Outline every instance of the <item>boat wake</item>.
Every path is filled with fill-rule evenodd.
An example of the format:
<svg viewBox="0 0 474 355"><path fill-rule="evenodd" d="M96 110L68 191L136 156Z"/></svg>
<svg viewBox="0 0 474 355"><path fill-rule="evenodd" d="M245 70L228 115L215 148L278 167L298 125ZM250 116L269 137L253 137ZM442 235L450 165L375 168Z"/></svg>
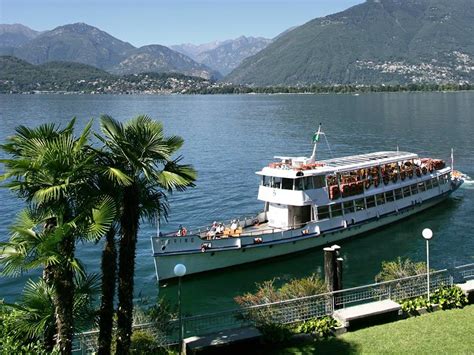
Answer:
<svg viewBox="0 0 474 355"><path fill-rule="evenodd" d="M464 180L464 182L461 186L461 188L466 189L474 189L474 180L472 178L465 174L461 174L463 175L461 176Z"/></svg>

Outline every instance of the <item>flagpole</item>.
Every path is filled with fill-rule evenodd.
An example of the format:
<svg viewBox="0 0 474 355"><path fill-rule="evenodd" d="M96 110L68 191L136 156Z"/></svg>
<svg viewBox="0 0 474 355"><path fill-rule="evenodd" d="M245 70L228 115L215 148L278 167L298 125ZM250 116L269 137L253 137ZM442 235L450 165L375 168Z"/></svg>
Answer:
<svg viewBox="0 0 474 355"><path fill-rule="evenodd" d="M315 161L316 157L317 145L319 138L319 136L321 132L321 124L320 122L318 129L318 130L315 134L313 140L314 145L312 154L310 158L310 160L313 164Z"/></svg>

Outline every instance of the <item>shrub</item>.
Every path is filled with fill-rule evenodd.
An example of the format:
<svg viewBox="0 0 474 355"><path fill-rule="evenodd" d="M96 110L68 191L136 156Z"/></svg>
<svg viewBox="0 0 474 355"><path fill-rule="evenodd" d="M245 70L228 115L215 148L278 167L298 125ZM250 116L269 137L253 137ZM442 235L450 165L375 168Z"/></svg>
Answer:
<svg viewBox="0 0 474 355"><path fill-rule="evenodd" d="M326 317L312 319L302 323L296 327L296 332L301 333L310 333L318 335L321 338L326 338L330 336L332 331L338 326L338 322L333 318L328 316L324 316Z"/></svg>
<svg viewBox="0 0 474 355"><path fill-rule="evenodd" d="M431 297L432 302L437 304L443 309L463 308L467 303L468 305L468 300L466 296L461 289L457 286L443 286L436 290Z"/></svg>
<svg viewBox="0 0 474 355"><path fill-rule="evenodd" d="M394 261L383 261L382 264L381 270L375 277L375 282L381 282L394 280L411 276L419 275L425 273L426 273L426 263L422 262L414 262L407 258L403 259L399 257Z"/></svg>
<svg viewBox="0 0 474 355"><path fill-rule="evenodd" d="M401 305L403 313L404 312L413 315L417 314L418 309L426 307L427 310L430 311L432 310L432 304L428 302L427 298L421 296L416 298L403 301Z"/></svg>
<svg viewBox="0 0 474 355"><path fill-rule="evenodd" d="M253 294L251 293L247 293L242 296L235 297L235 301L242 306L251 306L282 301L297 298L319 294L327 292L327 285L320 279L318 275L314 274L306 278L300 279L293 279L279 288L274 285L277 279L269 280L257 285L257 292Z"/></svg>

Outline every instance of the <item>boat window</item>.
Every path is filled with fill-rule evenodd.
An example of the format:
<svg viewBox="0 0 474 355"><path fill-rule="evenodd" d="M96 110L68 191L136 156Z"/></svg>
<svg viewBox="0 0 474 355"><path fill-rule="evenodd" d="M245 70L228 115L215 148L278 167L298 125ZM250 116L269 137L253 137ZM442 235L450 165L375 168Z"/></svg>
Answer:
<svg viewBox="0 0 474 355"><path fill-rule="evenodd" d="M375 196L369 196L367 197L366 198L366 204L367 208L371 208L375 206Z"/></svg>
<svg viewBox="0 0 474 355"><path fill-rule="evenodd" d="M411 195L410 191L410 187L408 186L407 186L403 188L403 193L404 197L407 197Z"/></svg>
<svg viewBox="0 0 474 355"><path fill-rule="evenodd" d="M331 211L331 216L334 217L341 216L342 214L342 208L341 203L335 203L337 204L330 205Z"/></svg>
<svg viewBox="0 0 474 355"><path fill-rule="evenodd" d="M446 175L442 175L441 179L441 183L444 184L446 184L447 183L449 179L448 174L444 174Z"/></svg>
<svg viewBox="0 0 474 355"><path fill-rule="evenodd" d="M422 192L426 190L425 187L425 186L424 182L420 182L419 184L418 182L418 188L420 192Z"/></svg>
<svg viewBox="0 0 474 355"><path fill-rule="evenodd" d="M436 177L432 179L433 187L435 187L439 186L439 182L437 177Z"/></svg>
<svg viewBox="0 0 474 355"><path fill-rule="evenodd" d="M267 187L271 187L271 183L272 179L270 176L262 176L262 185Z"/></svg>
<svg viewBox="0 0 474 355"><path fill-rule="evenodd" d="M385 193L385 198L387 202L393 202L394 200L394 198L393 191L390 191Z"/></svg>
<svg viewBox="0 0 474 355"><path fill-rule="evenodd" d="M282 189L291 190L293 190L293 181L295 180L287 178L283 178L282 181Z"/></svg>
<svg viewBox="0 0 474 355"><path fill-rule="evenodd" d="M318 206L317 208L317 212L318 220L322 220L330 218L329 217L329 206Z"/></svg>
<svg viewBox="0 0 474 355"><path fill-rule="evenodd" d="M319 176L314 176L312 177L313 183L313 187L316 189L321 188L326 186L325 179L325 177L321 175L317 175Z"/></svg>
<svg viewBox="0 0 474 355"><path fill-rule="evenodd" d="M417 184L414 184L410 186L411 191L412 195L416 194L418 193Z"/></svg>
<svg viewBox="0 0 474 355"><path fill-rule="evenodd" d="M344 213L345 214L347 214L355 212L354 205L354 201L347 201L343 203Z"/></svg>
<svg viewBox="0 0 474 355"><path fill-rule="evenodd" d="M395 192L395 196L396 200L399 200L403 198L402 191L402 189L400 188L398 189L396 189Z"/></svg>
<svg viewBox="0 0 474 355"><path fill-rule="evenodd" d="M272 183L271 187L274 188L279 188L277 189L281 188L281 180L283 180L279 177L272 177Z"/></svg>
<svg viewBox="0 0 474 355"><path fill-rule="evenodd" d="M304 190L304 180L303 178L299 178L295 180L295 190Z"/></svg>
<svg viewBox="0 0 474 355"><path fill-rule="evenodd" d="M432 187L432 181L431 179L427 181L426 182L426 188L428 189L432 189L433 185Z"/></svg>
<svg viewBox="0 0 474 355"><path fill-rule="evenodd" d="M355 200L355 207L356 211L364 210L365 208L365 203L363 198Z"/></svg>
<svg viewBox="0 0 474 355"><path fill-rule="evenodd" d="M304 182L305 190L309 190L314 189L313 185L313 181L312 177L305 177L303 178Z"/></svg>
<svg viewBox="0 0 474 355"><path fill-rule="evenodd" d="M384 194L382 193L378 194L376 196L377 205L381 205L385 203L385 201Z"/></svg>

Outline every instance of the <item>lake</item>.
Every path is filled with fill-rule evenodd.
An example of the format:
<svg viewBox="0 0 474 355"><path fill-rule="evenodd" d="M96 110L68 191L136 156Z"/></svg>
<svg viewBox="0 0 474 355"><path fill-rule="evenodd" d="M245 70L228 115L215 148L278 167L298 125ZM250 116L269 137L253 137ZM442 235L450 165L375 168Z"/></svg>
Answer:
<svg viewBox="0 0 474 355"><path fill-rule="evenodd" d="M323 142L317 149L320 158L398 149L449 161L451 147L455 152L455 168L474 177L474 92L444 93L374 93L357 95L274 95L158 96L30 95L0 95L0 141L12 134L17 125L35 126L49 121L63 125L75 115L81 128L92 117L98 130L98 116L106 113L122 121L139 114L146 114L163 122L166 135L181 135L186 141L181 152L185 163L193 164L198 172L196 187L183 193L176 193L170 197L171 211L169 221L161 226L164 231L175 230L179 224L191 227L204 226L215 220L223 220L260 211L264 204L256 199L259 181L255 173L270 162L275 155L310 156L312 147L311 138L320 121L327 136L330 149ZM425 261L425 243L420 234L423 228L431 227L435 235L430 245L431 263L434 268L442 268L474 262L473 216L474 212L474 186L468 182L450 198L437 207L376 231L341 242L344 264L344 286L349 287L372 282L383 260L392 260L399 256ZM200 313L234 307L233 296L254 290L256 283L275 278L280 282L323 272L323 251L318 249L303 254L191 277L183 279L183 305L186 313ZM158 293L150 244L150 236L156 233L156 226L145 224L141 225L136 262L135 290L137 298L155 299ZM5 189L0 191L0 241L8 238L9 226L24 204ZM101 245L79 244L76 253L90 272L98 272L100 265ZM40 274L33 272L18 278L0 278L0 297L10 301L18 297L27 277L35 277ZM176 298L176 282L160 286L159 294L171 300Z"/></svg>

